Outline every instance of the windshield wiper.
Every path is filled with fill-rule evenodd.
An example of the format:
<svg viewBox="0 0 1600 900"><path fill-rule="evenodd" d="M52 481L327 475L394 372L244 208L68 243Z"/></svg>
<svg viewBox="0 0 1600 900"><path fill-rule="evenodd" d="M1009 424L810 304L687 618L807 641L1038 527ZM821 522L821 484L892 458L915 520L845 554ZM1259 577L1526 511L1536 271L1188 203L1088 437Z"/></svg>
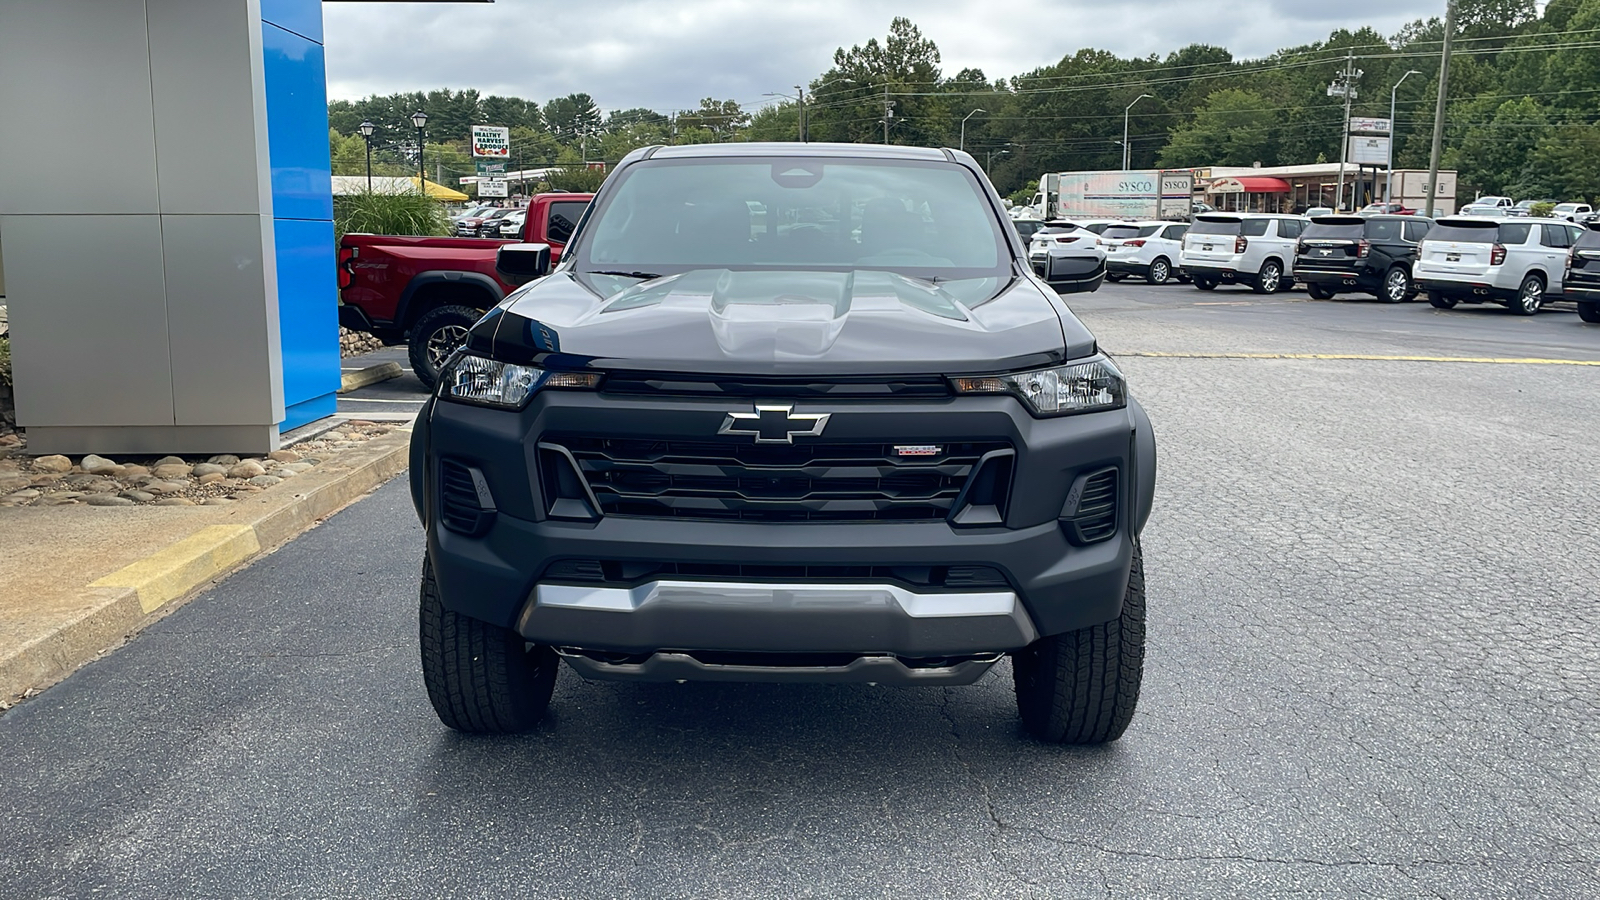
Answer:
<svg viewBox="0 0 1600 900"><path fill-rule="evenodd" d="M661 275L650 273L635 271L594 271L586 274L637 278L643 280L651 280L662 277Z"/></svg>

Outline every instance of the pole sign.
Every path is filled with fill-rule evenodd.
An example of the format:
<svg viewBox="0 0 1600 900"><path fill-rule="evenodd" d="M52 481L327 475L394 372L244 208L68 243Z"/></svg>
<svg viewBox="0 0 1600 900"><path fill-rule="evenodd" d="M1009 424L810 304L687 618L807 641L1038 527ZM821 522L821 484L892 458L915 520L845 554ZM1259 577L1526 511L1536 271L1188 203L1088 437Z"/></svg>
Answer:
<svg viewBox="0 0 1600 900"><path fill-rule="evenodd" d="M485 178L504 178L507 173L508 162L503 161L487 161L480 159L475 161L476 173L480 179Z"/></svg>
<svg viewBox="0 0 1600 900"><path fill-rule="evenodd" d="M1358 165L1369 165L1384 166L1387 162L1390 139L1386 136L1374 136L1354 134L1349 137L1348 161Z"/></svg>
<svg viewBox="0 0 1600 900"><path fill-rule="evenodd" d="M501 159L509 159L509 127L473 125L471 129L472 156Z"/></svg>
<svg viewBox="0 0 1600 900"><path fill-rule="evenodd" d="M477 193L480 198L503 198L508 197L508 182L501 179L483 179L476 182L477 188Z"/></svg>
<svg viewBox="0 0 1600 900"><path fill-rule="evenodd" d="M1387 118L1375 118L1351 117L1349 121L1349 132L1353 134L1390 134L1392 122Z"/></svg>

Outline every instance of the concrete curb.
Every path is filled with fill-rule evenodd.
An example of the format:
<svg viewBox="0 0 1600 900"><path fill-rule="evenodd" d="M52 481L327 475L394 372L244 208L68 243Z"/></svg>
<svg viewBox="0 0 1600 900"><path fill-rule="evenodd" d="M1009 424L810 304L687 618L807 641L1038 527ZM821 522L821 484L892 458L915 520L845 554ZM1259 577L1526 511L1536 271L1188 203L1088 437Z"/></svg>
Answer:
<svg viewBox="0 0 1600 900"><path fill-rule="evenodd" d="M16 647L0 648L0 701L52 684L124 640L163 613L182 604L208 584L254 561L396 476L407 468L410 430L400 430L375 439L360 449L352 450L258 496L237 502L227 509L229 523L204 525L183 539L91 583L79 591L73 602L83 614L53 631L32 636Z"/></svg>
<svg viewBox="0 0 1600 900"><path fill-rule="evenodd" d="M341 386L337 393L344 394L377 383L399 377L405 372L397 362L384 362L351 372L341 373Z"/></svg>

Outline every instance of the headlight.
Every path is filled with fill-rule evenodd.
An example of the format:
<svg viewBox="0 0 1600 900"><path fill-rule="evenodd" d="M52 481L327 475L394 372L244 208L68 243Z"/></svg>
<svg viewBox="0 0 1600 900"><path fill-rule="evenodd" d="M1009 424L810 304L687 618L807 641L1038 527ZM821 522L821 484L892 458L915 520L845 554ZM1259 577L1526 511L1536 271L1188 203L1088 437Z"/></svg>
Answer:
<svg viewBox="0 0 1600 900"><path fill-rule="evenodd" d="M520 409L535 392L543 388L594 389L602 377L597 373L571 372L554 372L537 367L512 364L462 353L441 379L441 395L447 399L507 409Z"/></svg>
<svg viewBox="0 0 1600 900"><path fill-rule="evenodd" d="M1097 356L1085 361L1069 365L1014 374L952 378L952 383L957 393L980 394L1006 393L1018 396L1034 415L1057 416L1124 408L1126 404L1126 384L1121 372L1105 356Z"/></svg>

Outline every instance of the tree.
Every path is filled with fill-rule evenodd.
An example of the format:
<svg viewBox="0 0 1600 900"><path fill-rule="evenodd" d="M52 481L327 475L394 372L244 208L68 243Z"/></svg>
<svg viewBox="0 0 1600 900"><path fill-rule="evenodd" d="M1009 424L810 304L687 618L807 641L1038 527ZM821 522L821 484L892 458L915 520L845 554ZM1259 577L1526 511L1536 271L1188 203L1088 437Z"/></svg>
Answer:
<svg viewBox="0 0 1600 900"><path fill-rule="evenodd" d="M711 98L703 98L697 110L680 112L676 118L679 130L703 129L711 132L718 141L730 139L735 133L749 125L751 118L736 100L717 101Z"/></svg>
<svg viewBox="0 0 1600 900"><path fill-rule="evenodd" d="M547 128L561 144L570 146L579 142L585 134L599 133L602 123L602 115L593 98L588 93L574 93L564 97L551 100L543 107L543 117Z"/></svg>
<svg viewBox="0 0 1600 900"><path fill-rule="evenodd" d="M882 142L885 95L893 105L890 140L895 143L926 145L940 142L932 138L948 131L948 114L938 99L916 95L936 92L941 85L940 51L908 18L895 17L882 44L875 37L860 45L835 50L833 67L811 85L815 115L809 116L814 139L859 142Z"/></svg>
<svg viewBox="0 0 1600 900"><path fill-rule="evenodd" d="M1192 167L1208 165L1249 166L1256 162L1276 163L1274 137L1277 116L1263 96L1250 91L1227 89L1211 94L1190 124L1173 131L1170 141L1160 154L1160 165L1168 167Z"/></svg>

